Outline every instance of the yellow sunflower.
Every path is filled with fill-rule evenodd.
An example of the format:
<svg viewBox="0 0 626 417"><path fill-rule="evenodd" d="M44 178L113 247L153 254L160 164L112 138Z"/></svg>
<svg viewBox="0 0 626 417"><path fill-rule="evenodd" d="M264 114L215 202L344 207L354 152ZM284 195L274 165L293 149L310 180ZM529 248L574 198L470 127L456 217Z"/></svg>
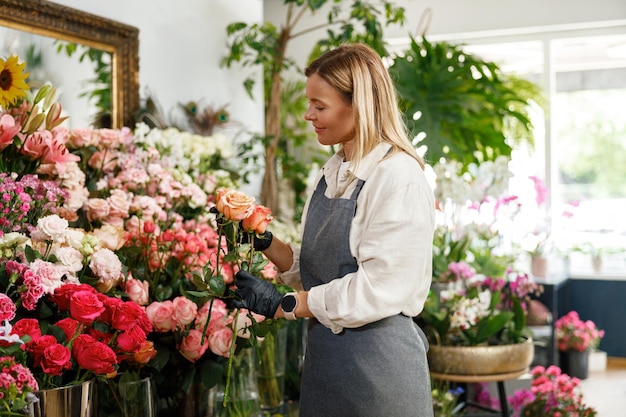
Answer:
<svg viewBox="0 0 626 417"><path fill-rule="evenodd" d="M0 58L0 104L3 108L16 103L17 99L25 97L29 88L28 84L25 81L29 74L23 72L27 63L18 64L18 57L12 54L6 61Z"/></svg>

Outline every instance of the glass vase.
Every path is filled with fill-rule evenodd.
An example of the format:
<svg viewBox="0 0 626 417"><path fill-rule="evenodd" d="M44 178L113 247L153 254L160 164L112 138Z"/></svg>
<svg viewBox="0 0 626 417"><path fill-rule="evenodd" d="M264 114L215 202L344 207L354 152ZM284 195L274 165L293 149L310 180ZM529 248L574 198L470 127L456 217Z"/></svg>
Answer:
<svg viewBox="0 0 626 417"><path fill-rule="evenodd" d="M90 380L80 384L64 387L37 391L35 394L39 401L33 404L32 417L95 417L97 408L96 403L95 386L94 381Z"/></svg>
<svg viewBox="0 0 626 417"><path fill-rule="evenodd" d="M231 369L230 381L228 387L228 392L226 392L226 386L223 382L218 384L210 390L209 399L210 409L208 414L212 417L259 417L263 416L260 406L259 398L259 394L255 369L255 361L256 359L253 348L246 348L235 354Z"/></svg>
<svg viewBox="0 0 626 417"><path fill-rule="evenodd" d="M97 385L98 389L98 417L152 417L156 416L155 402L154 392L150 376L142 379L136 379L128 380L124 378L118 378L114 380L98 381Z"/></svg>
<svg viewBox="0 0 626 417"><path fill-rule="evenodd" d="M258 386L260 397L260 404L262 409L271 413L276 412L283 406L284 402L286 352L287 338L287 326L283 323L280 327L269 332L263 339L258 342L256 369Z"/></svg>

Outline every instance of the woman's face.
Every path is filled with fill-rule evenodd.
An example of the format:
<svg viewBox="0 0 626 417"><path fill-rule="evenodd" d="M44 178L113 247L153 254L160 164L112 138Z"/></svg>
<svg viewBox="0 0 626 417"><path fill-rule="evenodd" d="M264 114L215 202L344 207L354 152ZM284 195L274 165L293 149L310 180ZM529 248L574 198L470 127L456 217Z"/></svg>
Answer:
<svg viewBox="0 0 626 417"><path fill-rule="evenodd" d="M340 94L317 74L313 74L307 78L306 87L306 93L309 103L304 119L311 122L317 134L319 143L323 145L332 145L341 144L346 154L346 160L349 160L350 152L355 140L355 123L353 115L351 103L346 102Z"/></svg>

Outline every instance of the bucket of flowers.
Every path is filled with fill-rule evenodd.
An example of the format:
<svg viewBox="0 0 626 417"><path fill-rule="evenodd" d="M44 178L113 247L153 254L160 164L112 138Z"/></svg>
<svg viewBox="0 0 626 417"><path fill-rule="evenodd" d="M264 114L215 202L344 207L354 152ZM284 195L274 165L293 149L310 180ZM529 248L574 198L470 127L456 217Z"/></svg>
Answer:
<svg viewBox="0 0 626 417"><path fill-rule="evenodd" d="M604 330L600 330L593 321L589 320L583 321L577 311L570 311L555 322L555 335L559 352L560 366L563 371L571 376L583 379L587 378L588 374L588 361L589 355L592 350L597 348L604 334Z"/></svg>
<svg viewBox="0 0 626 417"><path fill-rule="evenodd" d="M584 398L579 389L580 380L563 373L559 367L553 366L546 368L538 366L531 370L532 380L530 389L517 390L508 400L513 412L513 417L538 417L560 415L566 416L593 417L597 415L596 410L585 403Z"/></svg>

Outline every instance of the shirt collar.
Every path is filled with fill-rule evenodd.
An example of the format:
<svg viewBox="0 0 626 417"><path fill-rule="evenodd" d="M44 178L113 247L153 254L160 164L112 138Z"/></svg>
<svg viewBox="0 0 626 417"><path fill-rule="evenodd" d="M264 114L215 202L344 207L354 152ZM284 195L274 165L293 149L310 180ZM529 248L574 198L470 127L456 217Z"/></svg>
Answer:
<svg viewBox="0 0 626 417"><path fill-rule="evenodd" d="M356 172L352 172L351 168L349 171L356 177L363 180L367 180L369 176L374 169L387 154L391 148L391 144L382 142L378 144L374 149L361 160ZM343 149L340 149L328 160L323 169L324 172L333 173L337 171L342 163L345 155Z"/></svg>

